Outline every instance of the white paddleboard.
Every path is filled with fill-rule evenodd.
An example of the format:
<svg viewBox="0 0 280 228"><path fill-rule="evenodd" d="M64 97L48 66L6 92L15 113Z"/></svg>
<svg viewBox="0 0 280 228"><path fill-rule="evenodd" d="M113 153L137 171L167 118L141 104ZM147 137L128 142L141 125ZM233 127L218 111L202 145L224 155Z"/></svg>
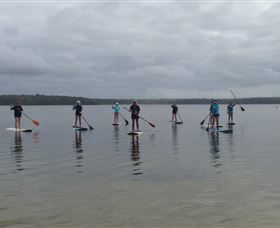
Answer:
<svg viewBox="0 0 280 228"><path fill-rule="evenodd" d="M32 132L32 129L28 129L20 128L21 129L15 128L6 128L7 131L23 132Z"/></svg>
<svg viewBox="0 0 280 228"><path fill-rule="evenodd" d="M128 135L140 135L144 132L140 131L132 131L128 132Z"/></svg>
<svg viewBox="0 0 280 228"><path fill-rule="evenodd" d="M210 128L205 130L209 132L213 132L228 133L233 133L233 130L232 129L228 129L218 128L219 129L215 128Z"/></svg>
<svg viewBox="0 0 280 228"><path fill-rule="evenodd" d="M212 127L212 124L208 125L209 124L204 124L200 126L202 127L200 128L207 129ZM219 128L222 128L224 126L220 125L219 124Z"/></svg>
<svg viewBox="0 0 280 228"><path fill-rule="evenodd" d="M120 126L122 124L120 123L115 123L115 122L111 124L114 126Z"/></svg>
<svg viewBox="0 0 280 228"><path fill-rule="evenodd" d="M229 122L228 125L235 125L235 123L233 122Z"/></svg>
<svg viewBox="0 0 280 228"><path fill-rule="evenodd" d="M73 129L77 131L86 131L89 129L84 127L73 126Z"/></svg>

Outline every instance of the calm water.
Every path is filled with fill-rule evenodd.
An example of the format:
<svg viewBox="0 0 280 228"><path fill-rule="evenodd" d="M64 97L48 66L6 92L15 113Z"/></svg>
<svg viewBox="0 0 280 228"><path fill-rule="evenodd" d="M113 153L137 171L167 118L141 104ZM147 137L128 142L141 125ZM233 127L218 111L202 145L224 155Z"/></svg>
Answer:
<svg viewBox="0 0 280 228"><path fill-rule="evenodd" d="M41 121L40 127L31 133L17 133L5 131L6 127L13 127L13 116L8 107L0 107L1 114L0 119L0 227L280 227L280 221L280 110L274 105L261 106L253 105L244 106L247 111L241 112L239 108L235 108L235 119L237 123L233 129L233 134L209 134L198 126L207 113L208 106L179 106L181 116L184 121L183 125L174 126L170 123L171 107L162 105L146 106L142 105L142 115L156 125L155 129L144 122L139 122L144 134L138 137L127 136L132 125L116 127L111 126L113 116L111 106L84 106L84 114L96 130L76 134L71 127L73 123L73 113L70 106L24 106L25 113ZM33 127L31 121L24 119L22 127ZM226 123L225 106L223 106L221 121ZM122 112L129 119L129 114Z"/></svg>

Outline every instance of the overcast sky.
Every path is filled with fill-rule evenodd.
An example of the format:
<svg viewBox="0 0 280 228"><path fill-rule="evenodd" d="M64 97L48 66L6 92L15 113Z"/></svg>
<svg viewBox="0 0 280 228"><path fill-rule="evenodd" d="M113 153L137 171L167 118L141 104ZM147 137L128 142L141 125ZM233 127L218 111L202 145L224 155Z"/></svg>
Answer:
<svg viewBox="0 0 280 228"><path fill-rule="evenodd" d="M238 97L269 96L280 96L280 3L266 2L171 2L109 2L105 3L74 2L6 3L0 1L0 94L31 94L64 95L106 98L163 98L230 97L229 89L233 89Z"/></svg>

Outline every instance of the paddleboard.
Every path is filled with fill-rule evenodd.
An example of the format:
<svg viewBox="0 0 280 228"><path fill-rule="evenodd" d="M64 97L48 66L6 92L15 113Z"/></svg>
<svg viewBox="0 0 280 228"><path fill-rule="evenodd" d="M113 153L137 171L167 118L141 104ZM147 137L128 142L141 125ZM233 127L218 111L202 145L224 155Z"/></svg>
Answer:
<svg viewBox="0 0 280 228"><path fill-rule="evenodd" d="M113 126L120 126L122 124L120 123L112 123Z"/></svg>
<svg viewBox="0 0 280 228"><path fill-rule="evenodd" d="M210 128L205 130L209 132L213 132L228 133L233 133L233 130L231 129L222 129L218 128L220 129L214 128Z"/></svg>
<svg viewBox="0 0 280 228"><path fill-rule="evenodd" d="M86 131L89 129L84 127L73 126L73 129L77 131Z"/></svg>
<svg viewBox="0 0 280 228"><path fill-rule="evenodd" d="M175 122L172 124L183 124L183 122Z"/></svg>
<svg viewBox="0 0 280 228"><path fill-rule="evenodd" d="M13 128L7 128L5 129L9 131L22 132L32 132L32 129L28 129L20 128L21 129Z"/></svg>
<svg viewBox="0 0 280 228"><path fill-rule="evenodd" d="M144 132L140 131L132 131L128 132L128 135L140 135Z"/></svg>
<svg viewBox="0 0 280 228"><path fill-rule="evenodd" d="M233 122L229 122L228 125L235 125L235 123Z"/></svg>
<svg viewBox="0 0 280 228"><path fill-rule="evenodd" d="M203 124L202 126L201 124L201 128L205 129L210 128L212 127L211 123L210 125L206 124ZM222 128L223 126L224 125L219 125L219 128Z"/></svg>

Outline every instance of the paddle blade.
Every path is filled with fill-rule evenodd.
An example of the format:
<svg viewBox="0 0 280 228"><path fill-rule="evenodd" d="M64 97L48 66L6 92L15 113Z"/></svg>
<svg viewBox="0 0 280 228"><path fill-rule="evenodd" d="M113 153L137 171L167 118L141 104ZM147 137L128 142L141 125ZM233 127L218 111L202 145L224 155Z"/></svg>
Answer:
<svg viewBox="0 0 280 228"><path fill-rule="evenodd" d="M202 120L200 123L200 125L204 125L205 121L206 120Z"/></svg>
<svg viewBox="0 0 280 228"><path fill-rule="evenodd" d="M93 127L89 125L89 129L91 130L95 129Z"/></svg>
<svg viewBox="0 0 280 228"><path fill-rule="evenodd" d="M155 128L155 125L149 122L148 122L150 126L153 126L151 127Z"/></svg>
<svg viewBox="0 0 280 228"><path fill-rule="evenodd" d="M129 125L129 123L126 119L125 121L126 125Z"/></svg>
<svg viewBox="0 0 280 228"><path fill-rule="evenodd" d="M41 123L37 120L32 120L33 124L37 126L41 125L39 124Z"/></svg>
<svg viewBox="0 0 280 228"><path fill-rule="evenodd" d="M246 111L245 110L242 106L241 109L242 111Z"/></svg>

